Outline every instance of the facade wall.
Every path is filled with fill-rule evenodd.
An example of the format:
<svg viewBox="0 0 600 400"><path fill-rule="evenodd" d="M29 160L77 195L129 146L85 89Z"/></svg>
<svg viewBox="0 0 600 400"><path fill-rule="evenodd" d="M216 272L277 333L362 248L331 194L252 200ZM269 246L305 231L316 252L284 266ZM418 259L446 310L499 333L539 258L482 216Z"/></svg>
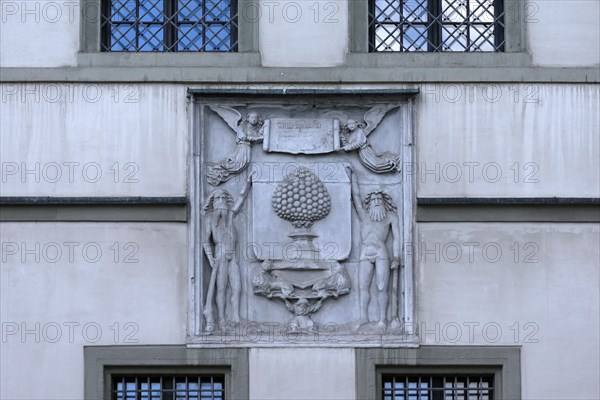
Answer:
<svg viewBox="0 0 600 400"><path fill-rule="evenodd" d="M2 222L0 229L2 240L2 266L0 279L2 331L1 384L0 398L5 399L83 399L83 346L137 344L180 344L185 342L187 289L187 229L185 224L169 223L21 223Z"/></svg>
<svg viewBox="0 0 600 400"><path fill-rule="evenodd" d="M2 123L1 153L6 181L2 191L3 196L183 196L186 192L186 170L188 151L188 124L186 114L186 87L173 85L75 84L49 84L4 84L3 89L4 100L1 105ZM26 171L33 171L29 176Z"/></svg>
<svg viewBox="0 0 600 400"><path fill-rule="evenodd" d="M417 87L422 91L415 99L416 165L405 165L404 174L416 174L418 198L595 198L600 197L600 92L598 86L570 76L570 71L600 65L600 7L597 1L553 1L521 3L515 18L525 20L527 55L534 69L555 68L571 83L536 82L495 83L493 69L487 83L443 82L447 69L432 67L433 83L394 81L382 85L369 84L375 66L366 65L352 78L358 85L334 79L318 86L298 69L311 66L323 76L333 72L345 73L354 22L346 0L331 2L272 3L259 1L258 47L261 71L277 72L277 81L264 81L249 72L240 73L243 88L304 87L362 89ZM191 157L188 87L200 87L201 75L173 82L143 83L160 79L150 72L124 83L101 82L93 67L87 76L80 63L80 7L72 2L1 2L0 67L26 71L32 79L54 70L61 81L13 81L1 84L0 121L1 197L186 197ZM188 320L188 224L173 222L115 222L0 222L2 248L0 276L0 321L2 325L0 373L0 399L83 399L83 346L139 344L185 345ZM498 222L418 223L417 230L415 277L418 326L421 345L522 345L521 372L523 399L599 399L598 375L600 371L598 271L600 231L597 223L534 223L525 222ZM249 353L251 399L311 398L348 399L355 398L355 350L325 348L298 349L254 348ZM207 87L240 88L240 84L218 78Z"/></svg>
<svg viewBox="0 0 600 400"><path fill-rule="evenodd" d="M266 67L324 67L344 64L346 50L349 46L348 33L352 28L348 12L348 1L341 0L315 3L260 1L258 7L245 7L241 17L251 24L258 21L259 39L262 64ZM1 45L4 53L0 62L1 67L55 67L76 66L80 42L80 23L82 18L93 20L94 7L86 5L82 14L80 5L75 2L41 2L25 3L3 0L2 5ZM597 66L600 62L599 29L597 22L600 11L598 2L561 0L549 2L520 2L507 10L507 16L525 23L528 48L535 66L569 67Z"/></svg>
<svg viewBox="0 0 600 400"><path fill-rule="evenodd" d="M416 174L419 197L597 197L600 192L600 139L598 135L600 98L599 86L554 84L489 84L453 83L423 85L421 94L415 101L417 153L416 165L405 165L404 174ZM189 148L188 117L184 85L124 84L7 84L1 87L4 100L0 106L5 116L0 122L3 132L0 149L3 161L3 196L185 196ZM371 85L361 85L361 89L371 89ZM30 118L37 114L45 118Z"/></svg>
<svg viewBox="0 0 600 400"><path fill-rule="evenodd" d="M0 44L2 48L2 58L0 66L5 67L61 67L77 65L77 53L79 49L79 34L80 12L79 4L72 2L47 2L43 1L27 2L16 2L3 0L1 4L2 22L0 26Z"/></svg>
<svg viewBox="0 0 600 400"><path fill-rule="evenodd" d="M596 378L599 367L598 357L600 337L598 333L599 295L598 243L600 239L599 224L549 223L452 223L419 223L419 260L416 273L418 308L422 344L453 345L522 345L522 395L524 399L589 399L597 397L600 389ZM578 359L570 368L563 368L560 360ZM578 383L567 390L560 382L564 379Z"/></svg>
<svg viewBox="0 0 600 400"><path fill-rule="evenodd" d="M353 349L292 349L252 349L249 354L250 364L250 399L260 400L289 398L308 399L314 398L325 399L350 399L355 397L355 357Z"/></svg>
<svg viewBox="0 0 600 400"><path fill-rule="evenodd" d="M348 0L327 2L276 2L264 1L260 2L261 17L259 21L259 46L261 54L261 62L264 67L329 67L343 65L348 47Z"/></svg>
<svg viewBox="0 0 600 400"><path fill-rule="evenodd" d="M600 4L595 1L555 1L543 2L523 2L519 17L524 18L527 23L527 39L534 64L540 66L553 66L566 67L587 65L591 66L598 65L600 61L600 49L597 44L600 36L600 28L597 23L600 12Z"/></svg>
<svg viewBox="0 0 600 400"><path fill-rule="evenodd" d="M2 224L3 259L2 277L2 399L48 399L83 398L83 346L142 344L185 344L187 292L186 225L171 223L138 224L88 223L6 223ZM600 233L597 224L507 223L494 225L473 223L423 223L418 226L419 257L416 266L418 325L421 345L522 345L522 394L524 399L594 399L600 391L595 378L599 369L598 282L598 244ZM301 398L354 398L354 351L350 349L299 349L263 348L250 351L250 396L255 399L280 398L295 392ZM577 382L576 388L562 386L561 378ZM566 370L562 360L578 360ZM73 377L68 385L61 377L66 375ZM34 376L35 384L22 385ZM334 333L326 340L336 340Z"/></svg>
<svg viewBox="0 0 600 400"><path fill-rule="evenodd" d="M423 85L417 109L418 189L418 197L597 197L599 193L600 167L598 159L600 122L597 110L600 100L598 86L578 85L527 84L520 85L449 84L445 85Z"/></svg>

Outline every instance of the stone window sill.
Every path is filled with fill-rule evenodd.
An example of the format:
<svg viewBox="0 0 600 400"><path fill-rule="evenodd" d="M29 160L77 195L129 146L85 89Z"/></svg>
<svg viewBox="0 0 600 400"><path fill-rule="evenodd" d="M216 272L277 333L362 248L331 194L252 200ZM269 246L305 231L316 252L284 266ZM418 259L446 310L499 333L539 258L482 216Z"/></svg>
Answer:
<svg viewBox="0 0 600 400"><path fill-rule="evenodd" d="M260 66L260 53L256 52L240 53L229 52L175 53L171 52L167 53L156 53L152 52L142 53L116 52L98 52L88 53L80 52L77 58L79 67L192 67L225 67L240 66L255 67Z"/></svg>

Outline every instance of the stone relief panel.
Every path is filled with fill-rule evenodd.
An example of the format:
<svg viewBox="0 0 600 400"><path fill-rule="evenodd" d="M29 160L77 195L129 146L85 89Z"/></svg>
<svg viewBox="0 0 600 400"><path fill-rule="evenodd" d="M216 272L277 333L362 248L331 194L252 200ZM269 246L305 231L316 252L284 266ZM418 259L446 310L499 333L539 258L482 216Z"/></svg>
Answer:
<svg viewBox="0 0 600 400"><path fill-rule="evenodd" d="M333 346L416 345L413 292L412 256L404 244L412 240L414 197L412 175L403 173L403 165L412 161L411 101L402 98L352 97L324 99L282 96L274 99L231 98L207 99L194 102L194 169L191 180L192 222L191 235L192 251L189 305L189 344L200 346L310 345Z"/></svg>

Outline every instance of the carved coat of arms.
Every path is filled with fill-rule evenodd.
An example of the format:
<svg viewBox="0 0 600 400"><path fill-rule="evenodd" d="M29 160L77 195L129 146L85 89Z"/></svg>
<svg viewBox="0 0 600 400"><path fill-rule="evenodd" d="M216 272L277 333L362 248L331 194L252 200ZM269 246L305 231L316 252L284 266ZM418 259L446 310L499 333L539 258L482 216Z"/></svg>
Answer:
<svg viewBox="0 0 600 400"><path fill-rule="evenodd" d="M403 221L405 192L402 177L402 154L410 137L399 129L407 105L401 102L365 106L323 105L236 104L215 102L203 105L203 150L197 184L203 196L198 199L202 215L199 222L199 257L196 261L198 275L202 277L196 300L199 321L196 333L201 337L228 334L245 324L281 324L280 335L308 335L317 333L324 323L335 324L347 337L403 336L407 307L403 307L403 270L406 266L402 241L407 224Z"/></svg>

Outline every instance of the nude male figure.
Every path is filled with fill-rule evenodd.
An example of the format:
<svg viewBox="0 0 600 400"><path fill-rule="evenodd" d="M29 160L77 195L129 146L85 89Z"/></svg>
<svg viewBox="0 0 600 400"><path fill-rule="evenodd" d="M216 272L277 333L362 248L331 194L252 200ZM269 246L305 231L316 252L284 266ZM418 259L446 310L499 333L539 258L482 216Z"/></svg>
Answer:
<svg viewBox="0 0 600 400"><path fill-rule="evenodd" d="M361 230L361 242L359 272L359 293L360 315L357 327L369 323L368 312L368 306L370 302L370 287L375 273L379 311L378 330L385 330L388 304L388 288L390 277L390 271L398 268L400 264L401 241L398 215L396 211L396 206L390 196L382 190L376 190L369 193L362 199L360 191L352 166L346 168L352 187L352 201L360 222ZM386 245L386 241L391 232L392 238L392 249L393 255L391 262Z"/></svg>
<svg viewBox="0 0 600 400"><path fill-rule="evenodd" d="M233 322L239 322L239 307L241 286L239 265L237 251L237 236L233 220L240 210L251 184L251 175L250 175L235 205L232 195L227 191L223 189L214 190L207 198L203 210L204 217L203 224L204 230L203 240L204 238L203 248L212 270L204 311L207 323L206 331L211 332L215 329L214 323L213 302L215 296L216 299L219 326L226 322L226 296L228 283L231 293L231 302L232 308L231 313ZM216 296L214 294L216 288Z"/></svg>

